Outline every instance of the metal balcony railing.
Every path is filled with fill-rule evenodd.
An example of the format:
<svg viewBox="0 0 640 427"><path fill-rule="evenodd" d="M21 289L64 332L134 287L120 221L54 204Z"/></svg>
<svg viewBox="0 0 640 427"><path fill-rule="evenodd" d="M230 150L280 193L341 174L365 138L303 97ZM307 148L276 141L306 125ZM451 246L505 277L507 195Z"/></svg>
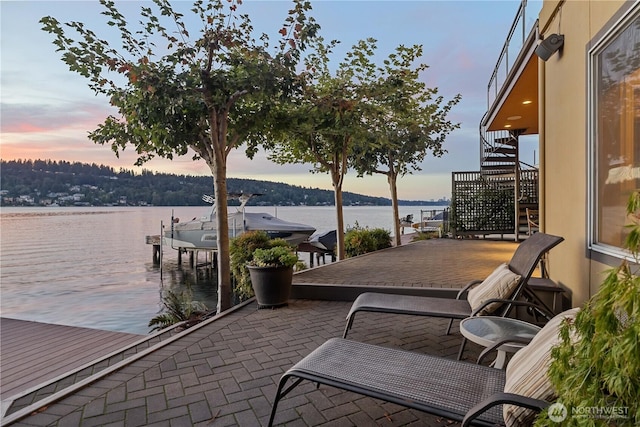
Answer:
<svg viewBox="0 0 640 427"><path fill-rule="evenodd" d="M499 156L510 157L510 154L500 153L501 145L498 141L505 140L513 134L510 130L488 132L485 126L485 120L509 77L523 49L537 26L537 18L542 6L542 0L522 0L502 48L487 87L487 111L480 122L480 160L481 168L486 165L486 160L490 157L495 160ZM534 168L530 165L523 164L519 166L526 168ZM505 159L507 163L512 159ZM519 159L515 158L520 164Z"/></svg>
<svg viewBox="0 0 640 427"><path fill-rule="evenodd" d="M487 109L489 109L495 100L506 81L510 71L529 34L536 24L537 18L542 6L542 0L522 0L499 56L495 67L488 84L487 95Z"/></svg>

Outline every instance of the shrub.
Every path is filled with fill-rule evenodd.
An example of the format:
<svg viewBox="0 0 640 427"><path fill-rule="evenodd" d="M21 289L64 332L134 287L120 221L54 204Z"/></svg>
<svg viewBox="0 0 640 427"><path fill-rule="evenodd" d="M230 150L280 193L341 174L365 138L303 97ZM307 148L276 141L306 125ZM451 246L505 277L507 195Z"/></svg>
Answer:
<svg viewBox="0 0 640 427"><path fill-rule="evenodd" d="M391 247L391 240L390 231L379 228L373 229L360 227L357 222L353 228L347 228L347 231L345 235L345 252L347 257L351 257L367 253L386 248Z"/></svg>
<svg viewBox="0 0 640 427"><path fill-rule="evenodd" d="M414 233L413 234L411 238L411 242L413 242L425 240L429 240L434 238L438 238L438 232L436 231L430 231L422 232L418 231Z"/></svg>
<svg viewBox="0 0 640 427"><path fill-rule="evenodd" d="M267 249L281 247L284 251L294 256L296 261L291 265L295 265L297 270L304 267L304 263L298 262L298 258L292 251L291 245L282 238L271 239L267 233L261 229L257 231L248 231L232 239L230 243L230 262L232 275L235 281L234 290L238 296L248 298L254 295L249 272L247 265L252 262L258 249ZM275 253L285 254L279 250ZM268 256L266 254L261 256Z"/></svg>
<svg viewBox="0 0 640 427"><path fill-rule="evenodd" d="M252 259L254 251L259 248L268 248L270 239L266 231L250 231L241 234L230 241L230 263L232 275L235 281L235 290L238 295L242 297L249 297L253 296L249 272L246 266Z"/></svg>
<svg viewBox="0 0 640 427"><path fill-rule="evenodd" d="M293 252L292 247L276 246L268 249L256 249L253 255L253 260L248 264L258 267L293 267L299 262L297 255Z"/></svg>
<svg viewBox="0 0 640 427"><path fill-rule="evenodd" d="M197 301L193 301L189 291L184 291L177 293L170 290L163 292L162 301L164 307L163 312L157 315L150 320L148 326L152 327L151 331L161 330L167 327L180 322L186 321L185 328L202 321L208 309L203 303Z"/></svg>
<svg viewBox="0 0 640 427"><path fill-rule="evenodd" d="M557 402L565 406L568 415L561 425L592 426L599 425L640 426L640 280L638 268L640 249L640 194L636 191L631 196L626 210L634 223L628 226L629 231L624 243L634 258L634 264L624 260L618 268L610 269L600 289L578 313L574 321L565 323L560 331L561 343L552 350L552 360L548 373L558 396ZM548 411L543 411L536 421L536 426L546 426L551 424ZM572 410L586 410L596 410L596 414L572 414Z"/></svg>

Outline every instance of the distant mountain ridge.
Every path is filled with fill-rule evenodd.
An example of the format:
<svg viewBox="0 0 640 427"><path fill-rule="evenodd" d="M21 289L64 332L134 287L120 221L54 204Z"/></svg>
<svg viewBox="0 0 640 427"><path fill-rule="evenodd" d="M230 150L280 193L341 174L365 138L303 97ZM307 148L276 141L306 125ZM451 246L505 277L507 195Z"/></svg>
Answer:
<svg viewBox="0 0 640 427"><path fill-rule="evenodd" d="M167 174L143 170L140 175L125 169L117 171L108 166L75 162L43 160L22 160L0 162L0 206L48 206L52 205L67 206L151 205L160 206L200 206L205 204L201 199L203 194L213 195L212 177ZM261 197L250 200L249 205L283 206L303 205L308 206L327 206L335 204L333 191L291 185L276 182L234 178L227 178L228 193L261 193ZM390 198L374 197L344 191L343 200L345 206L384 206L391 205ZM427 206L432 205L449 205L449 200L429 201L414 201L400 200L399 205Z"/></svg>

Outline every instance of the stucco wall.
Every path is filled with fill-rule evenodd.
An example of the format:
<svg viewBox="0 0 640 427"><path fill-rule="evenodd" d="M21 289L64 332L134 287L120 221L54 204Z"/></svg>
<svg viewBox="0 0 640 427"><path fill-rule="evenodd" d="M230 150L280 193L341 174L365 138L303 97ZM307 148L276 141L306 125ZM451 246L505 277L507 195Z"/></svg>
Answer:
<svg viewBox="0 0 640 427"><path fill-rule="evenodd" d="M541 139L545 188L543 196L545 232L563 236L566 240L549 254L551 277L571 289L573 306L580 305L597 290L602 280L602 270L608 266L592 261L587 251L587 145L588 125L587 98L588 93L587 72L587 52L589 43L623 4L623 1L567 1L562 4L560 11L554 14L559 1L546 1L540 14L540 30L546 28L544 36L554 33L564 34L565 42L562 50L540 65L544 68L539 86L545 98L541 106Z"/></svg>

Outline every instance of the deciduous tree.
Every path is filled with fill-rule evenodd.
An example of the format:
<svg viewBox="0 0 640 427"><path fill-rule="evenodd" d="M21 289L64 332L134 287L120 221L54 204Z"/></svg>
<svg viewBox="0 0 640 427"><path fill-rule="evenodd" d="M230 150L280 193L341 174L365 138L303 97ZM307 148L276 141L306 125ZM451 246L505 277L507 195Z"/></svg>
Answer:
<svg viewBox="0 0 640 427"><path fill-rule="evenodd" d="M318 39L318 43L312 53L305 58L306 68L301 74L303 89L295 99L294 103L286 104L280 111L278 122L286 122L285 132L280 133L279 143L272 146L270 158L277 163L309 163L313 165L312 172L329 173L334 191L337 225L337 259L344 259L345 255L342 189L354 146L363 134L363 109L367 107L363 97L363 90L359 88L362 70L360 66L361 58L372 54L373 41L362 41L355 45L334 73L330 70L329 57L337 42L324 43L323 39Z"/></svg>
<svg viewBox="0 0 640 427"><path fill-rule="evenodd" d="M271 50L268 35L262 34L256 40L249 16L237 12L242 0L195 1L191 11L203 24L193 40L184 16L171 6L168 0L154 0L152 4L142 6L138 29L121 13L112 1L101 0L106 23L119 35L120 47L115 41L100 37L81 22L61 23L50 15L41 19L43 30L54 35L54 43L71 70L89 79L89 87L97 94L105 95L118 114L108 116L89 136L97 144L110 144L116 155L130 146L138 153L137 165L157 156L168 158L186 154L189 148L210 167L213 178L218 230L228 230L227 209L227 157L232 150L247 142L247 155L252 156L265 138L264 130L269 127L270 111L274 103L285 99L293 93L297 85L295 68L308 41L319 29L313 18L306 17L311 5L308 1L294 0L279 32L282 37L277 47ZM229 236L225 231L217 234L218 254L218 312L231 307L231 286L229 260Z"/></svg>
<svg viewBox="0 0 640 427"><path fill-rule="evenodd" d="M399 46L378 68L367 58L362 58L361 65L367 69L366 79L360 86L366 89L368 108L363 110L368 114L362 119L367 124L365 128L367 133L360 144L356 145L351 164L360 176L367 174L381 174L387 177L392 203L396 244L401 245L398 207L397 178L421 169L421 164L428 154L438 157L442 156L446 151L443 146L445 138L460 125L453 123L447 118L451 108L459 102L461 98L459 94L445 103L444 97L438 94L438 88L430 88L420 79L421 75L428 67L424 64L413 65L422 55L422 46L415 45L411 47Z"/></svg>

